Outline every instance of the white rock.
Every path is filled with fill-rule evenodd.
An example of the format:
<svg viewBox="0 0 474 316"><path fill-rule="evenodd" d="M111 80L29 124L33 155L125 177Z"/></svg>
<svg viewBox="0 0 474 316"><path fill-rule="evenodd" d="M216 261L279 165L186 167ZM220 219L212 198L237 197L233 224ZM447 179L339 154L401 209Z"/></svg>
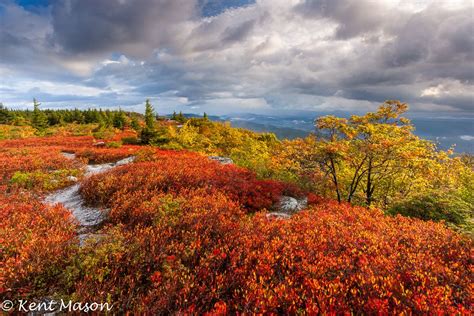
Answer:
<svg viewBox="0 0 474 316"><path fill-rule="evenodd" d="M61 152L61 153L65 158L70 159L72 160L76 158L76 155L73 153Z"/></svg>
<svg viewBox="0 0 474 316"><path fill-rule="evenodd" d="M61 190L53 192L47 196L44 201L48 204L52 205L57 204L61 204L65 207L70 210L72 214L78 222L81 227L93 227L103 222L107 215L108 211L97 207L90 207L85 205L82 197L80 194L80 183L76 183ZM132 156L113 163L108 163L96 165L87 165L85 177L104 172L118 166L124 165L132 162L136 158ZM73 179L73 176L69 176L68 179ZM88 230L87 234L90 233Z"/></svg>
<svg viewBox="0 0 474 316"><path fill-rule="evenodd" d="M232 159L227 157L213 156L209 156L208 158L210 159L218 162L225 165L228 164L233 164L233 163Z"/></svg>
<svg viewBox="0 0 474 316"><path fill-rule="evenodd" d="M78 178L74 176L68 176L67 179L68 181L77 182L78 180Z"/></svg>
<svg viewBox="0 0 474 316"><path fill-rule="evenodd" d="M134 161L136 157L135 156L132 156L125 158L116 162L115 165L115 166L119 166L128 164Z"/></svg>
<svg viewBox="0 0 474 316"><path fill-rule="evenodd" d="M276 212L271 212L266 214L267 219L288 219L292 216L286 213Z"/></svg>
<svg viewBox="0 0 474 316"><path fill-rule="evenodd" d="M291 217L291 215L306 208L307 204L307 198L299 199L294 198L289 196L282 196L279 202L276 206L276 211L266 214L266 218L270 219L274 218L279 219L287 219Z"/></svg>
<svg viewBox="0 0 474 316"><path fill-rule="evenodd" d="M292 213L297 212L307 207L307 198L300 199L298 200L295 198L288 196L282 196L280 199L278 206L278 211L281 212L288 213Z"/></svg>
<svg viewBox="0 0 474 316"><path fill-rule="evenodd" d="M278 209L281 213L282 212L290 213L297 209L298 205L298 201L295 198L287 196L282 196L280 199L278 207Z"/></svg>

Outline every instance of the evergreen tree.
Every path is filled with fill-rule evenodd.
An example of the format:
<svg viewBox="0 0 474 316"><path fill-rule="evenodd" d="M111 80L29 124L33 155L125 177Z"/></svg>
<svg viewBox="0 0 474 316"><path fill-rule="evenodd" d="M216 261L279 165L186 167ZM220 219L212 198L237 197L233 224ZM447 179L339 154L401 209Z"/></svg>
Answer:
<svg viewBox="0 0 474 316"><path fill-rule="evenodd" d="M150 130L154 130L155 117L154 116L154 111L153 107L150 102L148 98L146 101L145 108L145 122L146 128Z"/></svg>
<svg viewBox="0 0 474 316"><path fill-rule="evenodd" d="M62 115L61 115L59 111L50 111L47 116L48 124L48 125L52 126L55 125L59 125L63 123Z"/></svg>
<svg viewBox="0 0 474 316"><path fill-rule="evenodd" d="M11 121L11 117L8 109L1 103L0 104L0 124L7 124Z"/></svg>
<svg viewBox="0 0 474 316"><path fill-rule="evenodd" d="M100 112L95 109L88 109L88 110L84 112L84 117L85 123L99 123L100 119Z"/></svg>
<svg viewBox="0 0 474 316"><path fill-rule="evenodd" d="M79 109L75 108L73 112L72 119L72 121L78 123L78 124L82 124L86 122L85 121L84 115Z"/></svg>
<svg viewBox="0 0 474 316"><path fill-rule="evenodd" d="M102 111L104 123L106 127L110 127L113 126L113 115L110 110L105 110L103 113Z"/></svg>
<svg viewBox="0 0 474 316"><path fill-rule="evenodd" d="M32 116L32 126L38 130L44 130L48 125L48 121L46 115L39 108L40 103L38 103L36 99L33 99L34 106L34 110Z"/></svg>
<svg viewBox="0 0 474 316"><path fill-rule="evenodd" d="M152 141L154 137L156 137L155 123L154 110L148 99L146 100L145 111L145 126L142 130L140 134L140 136L142 143L146 144L150 144Z"/></svg>
<svg viewBox="0 0 474 316"><path fill-rule="evenodd" d="M133 129L138 132L139 131L141 130L141 127L137 118L136 115L133 115L131 119L131 123L130 124Z"/></svg>
<svg viewBox="0 0 474 316"><path fill-rule="evenodd" d="M186 122L186 118L181 111L180 111L176 118L177 121L181 123L185 123Z"/></svg>
<svg viewBox="0 0 474 316"><path fill-rule="evenodd" d="M113 120L113 125L115 128L124 129L126 125L126 117L123 111L119 110L121 111L115 112Z"/></svg>

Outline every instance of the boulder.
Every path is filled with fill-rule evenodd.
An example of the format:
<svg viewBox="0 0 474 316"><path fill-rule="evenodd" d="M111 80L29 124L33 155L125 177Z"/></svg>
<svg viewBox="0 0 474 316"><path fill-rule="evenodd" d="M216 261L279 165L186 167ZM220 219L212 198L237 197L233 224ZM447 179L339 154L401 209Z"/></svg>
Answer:
<svg viewBox="0 0 474 316"><path fill-rule="evenodd" d="M135 160L136 157L135 156L131 156L126 158L125 158L118 161L113 165L118 166L120 166L125 165L131 163Z"/></svg>
<svg viewBox="0 0 474 316"><path fill-rule="evenodd" d="M68 181L77 182L78 180L78 178L74 176L68 176L67 179Z"/></svg>
<svg viewBox="0 0 474 316"><path fill-rule="evenodd" d="M294 198L289 196L282 196L277 206L278 213L279 212L291 214L300 211L305 208L306 208L307 204L307 198L299 199Z"/></svg>
<svg viewBox="0 0 474 316"><path fill-rule="evenodd" d="M97 142L92 145L95 147L105 147L106 145L106 143L102 141L98 142Z"/></svg>
<svg viewBox="0 0 474 316"><path fill-rule="evenodd" d="M71 160L76 158L76 155L74 153L62 152L61 153L65 158L70 159L71 159Z"/></svg>
<svg viewBox="0 0 474 316"><path fill-rule="evenodd" d="M288 219L292 216L286 213L276 212L275 212L271 212L266 214L267 219Z"/></svg>
<svg viewBox="0 0 474 316"><path fill-rule="evenodd" d="M227 157L213 156L209 156L208 158L210 159L218 162L225 165L228 164L233 164L233 163L232 159Z"/></svg>

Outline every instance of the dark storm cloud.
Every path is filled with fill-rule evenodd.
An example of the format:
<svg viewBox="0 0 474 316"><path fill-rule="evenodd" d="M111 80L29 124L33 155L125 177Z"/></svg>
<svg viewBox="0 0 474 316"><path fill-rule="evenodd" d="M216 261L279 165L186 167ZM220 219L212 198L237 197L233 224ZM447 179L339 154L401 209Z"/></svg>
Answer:
<svg viewBox="0 0 474 316"><path fill-rule="evenodd" d="M153 49L162 46L168 47L173 44L173 40L179 31L179 24L194 17L196 8L194 1L182 0L114 0L101 1L93 0L69 0L56 2L52 10L52 23L54 30L51 38L53 42L59 44L67 53L101 53L120 50L124 50L133 54L145 55Z"/></svg>
<svg viewBox="0 0 474 316"><path fill-rule="evenodd" d="M439 11L432 7L424 11L414 15L395 33L396 39L384 47L382 51L385 61L385 65L389 67L399 67L422 62L438 64L450 63L454 73L458 67L463 67L468 63L473 61L474 57L474 21L471 10Z"/></svg>
<svg viewBox="0 0 474 316"><path fill-rule="evenodd" d="M8 1L4 0L0 0L0 45L1 43L0 53L1 63L7 63L20 64L26 60L31 59L44 48L44 38L48 28L49 23L46 16L49 12L45 9L39 10L37 14L24 10Z"/></svg>

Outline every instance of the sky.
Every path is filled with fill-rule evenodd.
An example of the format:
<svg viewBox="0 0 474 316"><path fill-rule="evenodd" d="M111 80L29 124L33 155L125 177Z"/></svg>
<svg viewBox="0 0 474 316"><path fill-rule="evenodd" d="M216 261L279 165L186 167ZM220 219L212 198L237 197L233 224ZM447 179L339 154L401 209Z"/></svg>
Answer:
<svg viewBox="0 0 474 316"><path fill-rule="evenodd" d="M288 113L302 111L335 111L362 112L373 110L386 99L398 99L408 103L413 114L464 118L474 112L474 10L472 1L452 0L180 0L0 0L0 102L9 107L21 108L32 107L33 96L47 108L78 107L120 107L125 110L142 111L145 99L149 98L159 113L169 113L175 110L198 113L224 114L235 113Z"/></svg>

